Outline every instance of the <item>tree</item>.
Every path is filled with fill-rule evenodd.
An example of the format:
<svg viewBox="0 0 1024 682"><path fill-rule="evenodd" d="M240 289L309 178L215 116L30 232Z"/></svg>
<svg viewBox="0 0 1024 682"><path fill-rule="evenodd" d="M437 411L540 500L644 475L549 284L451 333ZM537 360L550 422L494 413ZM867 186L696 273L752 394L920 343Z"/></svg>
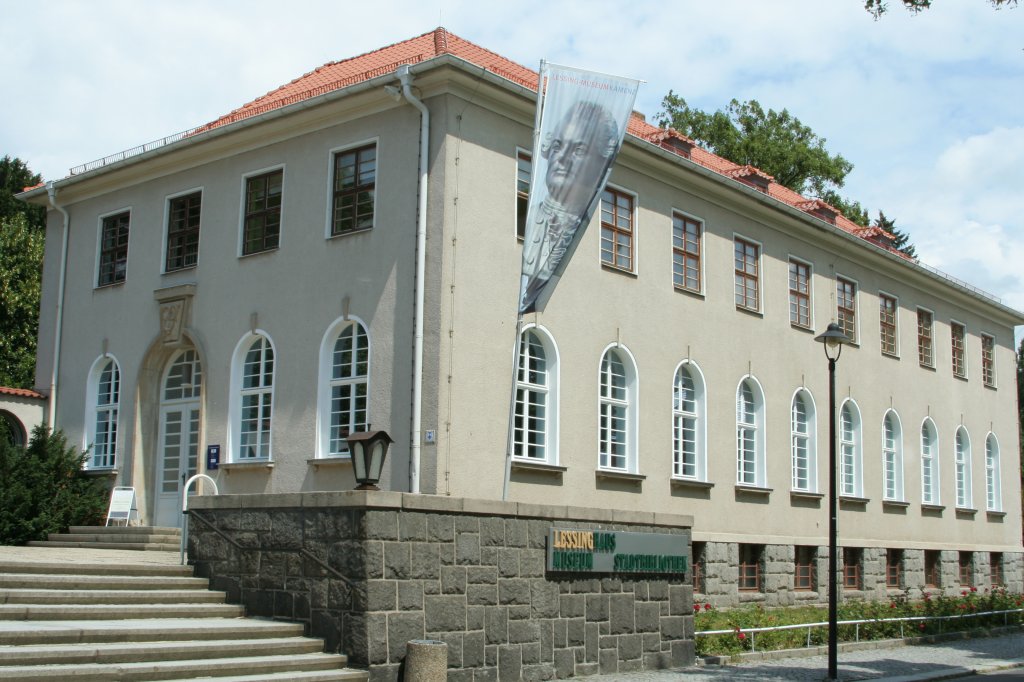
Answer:
<svg viewBox="0 0 1024 682"><path fill-rule="evenodd" d="M35 186L41 182L41 175L33 174L26 164L19 159L5 155L0 161L0 221L19 215L24 215L28 222L29 226L44 231L46 210L42 207L31 205L16 199L14 195L21 192L25 187Z"/></svg>
<svg viewBox="0 0 1024 682"><path fill-rule="evenodd" d="M865 0L864 8L877 19L888 11L888 4L887 0ZM931 7L932 0L901 0L904 7L909 11L915 14ZM1004 7L1016 7L1019 0L987 0L996 9L1000 9Z"/></svg>
<svg viewBox="0 0 1024 682"><path fill-rule="evenodd" d="M35 355L37 340L41 282L41 274L44 246L44 232L29 226L26 216L18 214L8 218L0 218L0 385L21 388L32 388L34 384Z"/></svg>
<svg viewBox="0 0 1024 682"><path fill-rule="evenodd" d="M704 146L714 153L738 164L754 166L774 177L777 182L799 193L821 196L827 191L840 188L854 165L840 155L831 155L825 148L826 141L784 109L780 112L764 108L755 100L740 102L733 99L725 109L709 113L689 107L683 98L671 91L662 101L663 111L659 113L659 125L670 126Z"/></svg>

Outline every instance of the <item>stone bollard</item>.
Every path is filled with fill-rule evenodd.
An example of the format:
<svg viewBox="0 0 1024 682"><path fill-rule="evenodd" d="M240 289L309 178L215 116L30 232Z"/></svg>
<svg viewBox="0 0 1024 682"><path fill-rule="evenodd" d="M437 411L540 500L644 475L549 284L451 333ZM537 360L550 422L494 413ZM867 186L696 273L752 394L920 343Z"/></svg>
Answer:
<svg viewBox="0 0 1024 682"><path fill-rule="evenodd" d="M407 655L405 661L404 681L409 682L444 682L447 678L447 645L444 641L432 640L410 640L407 644Z"/></svg>

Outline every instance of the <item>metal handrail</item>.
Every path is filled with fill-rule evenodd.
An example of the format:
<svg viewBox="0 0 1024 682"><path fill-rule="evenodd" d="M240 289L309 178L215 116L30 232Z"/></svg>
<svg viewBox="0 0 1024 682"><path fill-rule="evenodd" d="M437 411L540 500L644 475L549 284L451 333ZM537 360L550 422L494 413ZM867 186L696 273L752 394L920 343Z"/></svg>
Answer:
<svg viewBox="0 0 1024 682"><path fill-rule="evenodd" d="M941 633L941 621L1002 614L1004 619L1004 625L1008 625L1008 614L1015 613L1024 613L1024 608L995 611L975 612L942 616L910 616L890 618L850 620L839 621L837 625L855 625L855 641L859 641L859 632L861 624L874 624L892 622L899 622L901 627L900 637L904 637L903 622L939 620ZM732 634L738 632L749 633L751 637L751 651L756 651L756 634L761 632L791 630L807 628L806 646L811 646L811 629L817 627L827 627L829 622L818 622L765 627L747 628L734 628L722 630L694 631L694 637L701 636L724 635Z"/></svg>
<svg viewBox="0 0 1024 682"><path fill-rule="evenodd" d="M180 551L180 561L181 565L185 565L185 551L187 546L188 532L188 517L187 513L188 493L193 483L200 479L204 479L209 481L213 487L213 495L219 494L217 483L213 478L205 474L195 474L187 480L182 489L182 527Z"/></svg>

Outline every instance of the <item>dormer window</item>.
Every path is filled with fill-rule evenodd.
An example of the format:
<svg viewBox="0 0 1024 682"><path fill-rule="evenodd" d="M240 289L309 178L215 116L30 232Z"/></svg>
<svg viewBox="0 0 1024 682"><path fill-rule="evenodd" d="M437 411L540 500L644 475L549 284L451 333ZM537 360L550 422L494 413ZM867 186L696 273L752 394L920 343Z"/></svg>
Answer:
<svg viewBox="0 0 1024 682"><path fill-rule="evenodd" d="M797 204L797 208L834 225L836 224L836 218L839 212L834 208L820 199L816 199L803 202Z"/></svg>
<svg viewBox="0 0 1024 682"><path fill-rule="evenodd" d="M753 166L749 165L745 165L726 172L728 176L752 187L763 193L768 193L769 186L774 178Z"/></svg>
<svg viewBox="0 0 1024 682"><path fill-rule="evenodd" d="M658 130L647 137L648 141L685 158L690 159L692 150L695 145L693 141L672 128Z"/></svg>

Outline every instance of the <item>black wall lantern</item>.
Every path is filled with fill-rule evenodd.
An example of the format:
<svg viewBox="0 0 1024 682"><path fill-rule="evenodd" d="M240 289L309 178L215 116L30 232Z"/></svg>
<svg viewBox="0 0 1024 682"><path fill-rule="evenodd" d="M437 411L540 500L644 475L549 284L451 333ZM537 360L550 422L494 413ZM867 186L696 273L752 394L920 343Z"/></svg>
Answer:
<svg viewBox="0 0 1024 682"><path fill-rule="evenodd" d="M389 447L394 441L384 430L351 433L347 438L354 470L354 475L358 485L356 490L379 490L378 486L387 452Z"/></svg>

